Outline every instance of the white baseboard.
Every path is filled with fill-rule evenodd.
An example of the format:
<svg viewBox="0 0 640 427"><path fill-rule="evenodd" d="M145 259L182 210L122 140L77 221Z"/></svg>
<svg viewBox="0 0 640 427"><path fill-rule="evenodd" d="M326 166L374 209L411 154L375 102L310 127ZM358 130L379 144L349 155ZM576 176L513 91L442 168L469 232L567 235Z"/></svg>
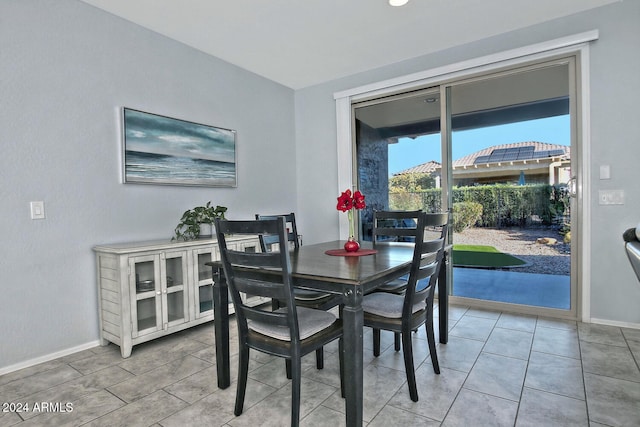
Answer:
<svg viewBox="0 0 640 427"><path fill-rule="evenodd" d="M100 345L100 341L97 340L57 352L49 354L12 365L4 367L0 367L0 375L2 375L49 361L81 351L96 347Z"/></svg>
<svg viewBox="0 0 640 427"><path fill-rule="evenodd" d="M636 329L640 329L640 323L622 322L610 320L603 319L591 318L589 323L620 327L625 328Z"/></svg>

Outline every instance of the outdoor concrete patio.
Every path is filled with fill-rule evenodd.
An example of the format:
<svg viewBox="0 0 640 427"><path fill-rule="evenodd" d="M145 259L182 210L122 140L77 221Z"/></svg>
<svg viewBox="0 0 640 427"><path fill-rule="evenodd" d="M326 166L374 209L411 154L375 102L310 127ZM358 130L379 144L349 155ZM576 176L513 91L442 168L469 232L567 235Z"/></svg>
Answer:
<svg viewBox="0 0 640 427"><path fill-rule="evenodd" d="M462 297L501 302L560 309L570 309L570 276L562 275L524 273L513 271L467 268L454 268L453 275L452 295Z"/></svg>

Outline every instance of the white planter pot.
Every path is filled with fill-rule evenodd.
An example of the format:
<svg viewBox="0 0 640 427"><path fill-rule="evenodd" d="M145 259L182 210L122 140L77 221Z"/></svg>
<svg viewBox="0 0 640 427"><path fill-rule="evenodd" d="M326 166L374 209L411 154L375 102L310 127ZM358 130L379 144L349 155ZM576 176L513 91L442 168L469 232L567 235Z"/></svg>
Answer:
<svg viewBox="0 0 640 427"><path fill-rule="evenodd" d="M200 224L200 229L199 238L211 238L213 235L213 228L214 228L213 224Z"/></svg>

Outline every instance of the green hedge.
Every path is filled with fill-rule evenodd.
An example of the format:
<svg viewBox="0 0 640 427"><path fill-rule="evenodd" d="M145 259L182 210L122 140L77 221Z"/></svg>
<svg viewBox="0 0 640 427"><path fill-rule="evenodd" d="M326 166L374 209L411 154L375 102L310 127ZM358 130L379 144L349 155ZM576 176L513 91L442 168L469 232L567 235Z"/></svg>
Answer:
<svg viewBox="0 0 640 427"><path fill-rule="evenodd" d="M557 204L554 200L558 190L555 186L543 184L518 186L514 185L497 184L495 185L488 185L464 187L457 187L452 190L453 203L474 202L482 205L482 215L475 225L485 227L521 226L533 224L551 224L557 213L551 209L557 209ZM428 212L441 211L441 189L430 189L422 192L404 193L393 193L389 194L390 209L406 210L413 209L422 209Z"/></svg>
<svg viewBox="0 0 640 427"><path fill-rule="evenodd" d="M453 204L453 228L454 232L459 233L473 226L482 218L483 206L476 202L459 202Z"/></svg>

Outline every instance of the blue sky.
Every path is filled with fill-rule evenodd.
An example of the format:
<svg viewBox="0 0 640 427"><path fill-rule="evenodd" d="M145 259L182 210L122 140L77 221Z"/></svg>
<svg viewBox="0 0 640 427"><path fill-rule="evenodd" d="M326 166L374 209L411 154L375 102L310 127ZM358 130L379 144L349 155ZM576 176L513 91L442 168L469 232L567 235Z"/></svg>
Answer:
<svg viewBox="0 0 640 427"><path fill-rule="evenodd" d="M505 125L455 132L453 134L452 152L454 160L493 145L505 144L529 141L534 141L564 145L570 145L570 136L569 115L521 122ZM402 170L433 160L441 162L440 134L434 134L413 139L407 138L401 138L398 143L389 145L389 176Z"/></svg>

